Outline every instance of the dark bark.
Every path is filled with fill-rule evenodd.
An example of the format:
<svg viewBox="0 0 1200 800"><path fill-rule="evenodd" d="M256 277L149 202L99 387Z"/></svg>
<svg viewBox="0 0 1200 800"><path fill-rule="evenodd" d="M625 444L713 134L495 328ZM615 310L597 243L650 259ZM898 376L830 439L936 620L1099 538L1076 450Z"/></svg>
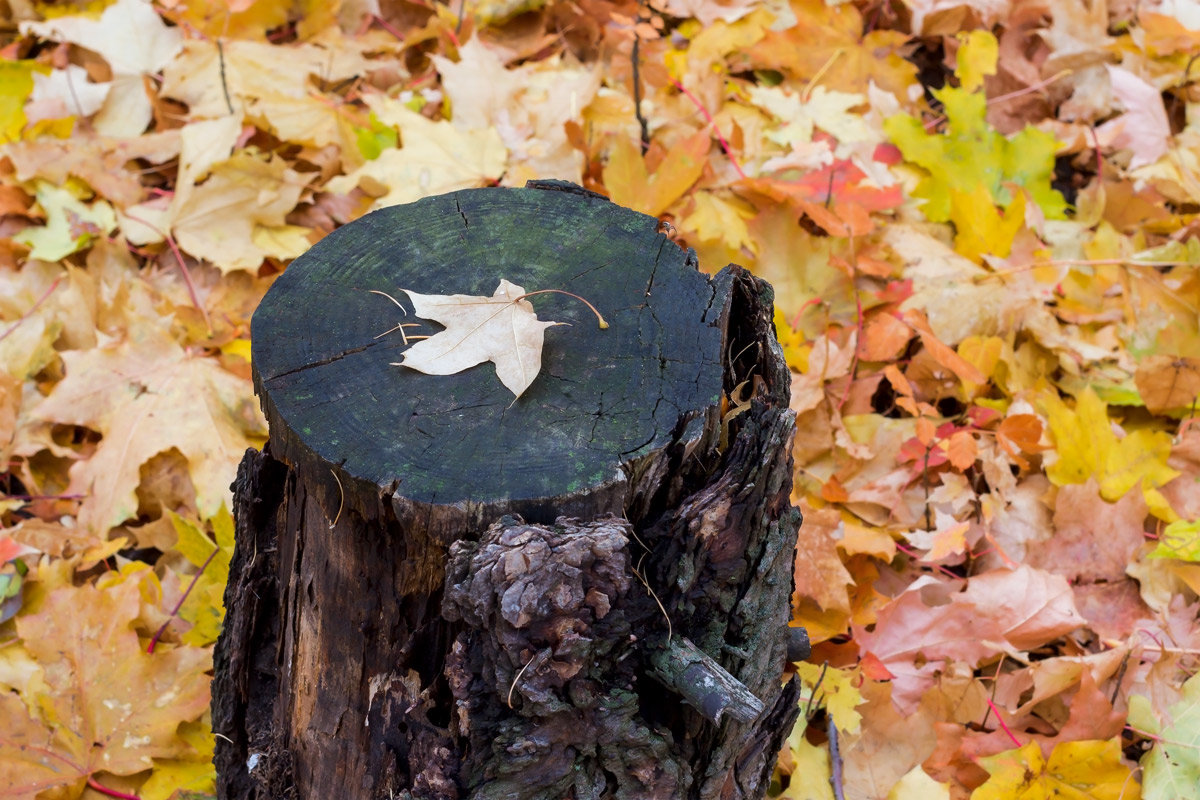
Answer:
<svg viewBox="0 0 1200 800"><path fill-rule="evenodd" d="M373 215L332 235L287 270L254 318L256 380L272 433L265 453L247 452L235 485L238 540L226 596L227 620L217 651L213 714L221 798L597 798L753 798L765 791L776 755L798 712L796 686L780 683L788 649L792 559L800 514L789 505L794 417L787 407L788 374L772 331L770 287L734 266L709 279L695 271L695 259L658 234L656 221L588 195L545 184L537 190L466 191ZM490 294L500 276L534 289L565 287L597 303L613 327L598 333L586 310L546 354L542 375L515 404L486 366L453 376L425 376L395 367L398 341L372 339L391 325L386 301L378 318L361 319L365 289ZM741 414L722 413L722 396L752 398ZM446 286L415 280L435 269ZM567 304L540 316L567 319ZM479 275L483 257L500 266ZM353 300L359 312L336 311Z"/></svg>

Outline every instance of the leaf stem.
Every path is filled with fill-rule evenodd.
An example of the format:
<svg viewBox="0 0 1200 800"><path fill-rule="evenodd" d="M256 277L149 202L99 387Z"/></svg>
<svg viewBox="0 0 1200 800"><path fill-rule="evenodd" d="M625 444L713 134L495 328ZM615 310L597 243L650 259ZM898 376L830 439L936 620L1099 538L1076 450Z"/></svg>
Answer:
<svg viewBox="0 0 1200 800"><path fill-rule="evenodd" d="M89 787L96 791L109 797L120 798L123 800L140 800L138 795L121 792L101 784L89 775L86 782Z"/></svg>
<svg viewBox="0 0 1200 800"><path fill-rule="evenodd" d="M168 618L156 632L152 638L147 648L147 654L153 654L157 643L166 630L171 621L175 618L186 599L194 588L200 577L220 550L219 544L212 552L198 570L172 610Z"/></svg>
<svg viewBox="0 0 1200 800"><path fill-rule="evenodd" d="M578 300L586 305L594 314L597 317L600 329L604 330L609 328L609 324L603 317L599 311L588 301L582 297L571 292L559 289L544 289L525 293L514 299L514 302L536 295L548 293L556 293L565 295Z"/></svg>
<svg viewBox="0 0 1200 800"><path fill-rule="evenodd" d="M0 342L6 338L24 322L53 292L64 278L58 277L50 286L35 302L25 313L0 335Z"/></svg>

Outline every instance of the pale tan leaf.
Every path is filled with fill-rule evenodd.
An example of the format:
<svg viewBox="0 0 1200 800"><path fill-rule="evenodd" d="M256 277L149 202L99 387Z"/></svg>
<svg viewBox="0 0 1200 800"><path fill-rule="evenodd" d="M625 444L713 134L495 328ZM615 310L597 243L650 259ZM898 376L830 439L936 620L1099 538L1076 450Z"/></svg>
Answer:
<svg viewBox="0 0 1200 800"><path fill-rule="evenodd" d="M427 295L405 290L412 302L416 315L446 325L445 330L417 343L405 351L401 365L431 375L447 375L457 373L486 361L493 361L500 381L518 397L528 388L540 370L545 329L562 323L538 320L531 304L523 298L525 289L502 278L492 297L461 295Z"/></svg>

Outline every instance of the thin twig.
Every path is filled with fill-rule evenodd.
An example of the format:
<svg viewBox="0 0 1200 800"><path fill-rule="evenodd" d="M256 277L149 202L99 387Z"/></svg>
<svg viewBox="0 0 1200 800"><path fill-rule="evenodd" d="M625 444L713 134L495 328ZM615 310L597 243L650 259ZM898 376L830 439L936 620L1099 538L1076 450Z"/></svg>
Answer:
<svg viewBox="0 0 1200 800"><path fill-rule="evenodd" d="M991 710L994 711L997 717L997 721L1000 726L1017 748L1022 747L1022 743L1017 738L1013 732L1004 721L999 710L990 697L985 697L985 701Z"/></svg>
<svg viewBox="0 0 1200 800"><path fill-rule="evenodd" d="M536 295L548 293L556 293L568 296L583 302L594 314L597 317L600 329L607 329L609 324L596 308L588 301L584 298L578 295L568 291L557 289L544 289L525 293L514 299L514 302Z"/></svg>
<svg viewBox="0 0 1200 800"><path fill-rule="evenodd" d="M524 672L538 657L542 651L540 651L532 656L515 676L509 690L506 701L507 705L511 710L512 707L512 696L516 686Z"/></svg>
<svg viewBox="0 0 1200 800"><path fill-rule="evenodd" d="M647 121L642 111L642 92L640 72L640 37L637 31L637 25L641 23L642 19L640 11L634 24L634 40L631 53L633 98L635 106L635 116L640 126L641 154L645 155L649 147L650 135Z"/></svg>
<svg viewBox="0 0 1200 800"><path fill-rule="evenodd" d="M810 717L812 706L817 696L818 690L822 685L828 670L829 664L827 659L822 665L821 671L811 691L809 699L804 712L804 716L807 721Z"/></svg>
<svg viewBox="0 0 1200 800"><path fill-rule="evenodd" d="M670 644L673 636L673 626L670 618L663 604L646 579L637 567L632 570L635 575L642 583L652 598L654 599L665 619L667 624L668 630L667 644ZM642 562L639 560L639 568Z"/></svg>
<svg viewBox="0 0 1200 800"><path fill-rule="evenodd" d="M403 42L405 38L401 32L379 15L377 14L372 15L372 20L387 32L391 34L397 39Z"/></svg>
<svg viewBox="0 0 1200 800"><path fill-rule="evenodd" d="M1110 705L1115 706L1119 695L1121 684L1125 675L1131 656L1131 650L1126 650L1117 673L1115 683L1110 701Z"/></svg>
<svg viewBox="0 0 1200 800"><path fill-rule="evenodd" d="M334 529L339 519L343 509L344 503L344 489L342 483L335 470L331 469L330 471L334 478L339 490L339 506L334 518L329 525L330 530Z"/></svg>
<svg viewBox="0 0 1200 800"><path fill-rule="evenodd" d="M219 72L223 91L228 111L231 116L235 113L232 104L226 77L226 67L222 41L219 37L216 42L219 60Z"/></svg>
<svg viewBox="0 0 1200 800"><path fill-rule="evenodd" d="M839 746L837 729L831 714L827 718L826 728L829 744L831 769L830 782L836 800L844 800L843 777L842 773L843 767Z"/></svg>

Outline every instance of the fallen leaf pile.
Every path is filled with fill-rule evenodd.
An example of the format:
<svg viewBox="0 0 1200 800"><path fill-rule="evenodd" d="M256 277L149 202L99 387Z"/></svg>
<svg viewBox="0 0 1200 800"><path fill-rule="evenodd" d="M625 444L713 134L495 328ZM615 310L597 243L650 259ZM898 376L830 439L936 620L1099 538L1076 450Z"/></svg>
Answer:
<svg viewBox="0 0 1200 800"><path fill-rule="evenodd" d="M1200 491L1200 69L1200 9L1185 0L471 0L443 5L425 0L31 1L5 4L0 83L0 797L170 797L175 790L213 791L207 686L232 538L228 487L242 452L267 436L249 381L249 317L273 278L320 237L373 209L457 189L558 177L670 222L671 235L710 271L736 261L772 283L797 417L794 502L803 509L793 614L816 643L810 662L793 666L805 688L803 721L788 737L773 791L786 798L1015 797L1200 798ZM436 346L414 342L405 363Z"/></svg>

